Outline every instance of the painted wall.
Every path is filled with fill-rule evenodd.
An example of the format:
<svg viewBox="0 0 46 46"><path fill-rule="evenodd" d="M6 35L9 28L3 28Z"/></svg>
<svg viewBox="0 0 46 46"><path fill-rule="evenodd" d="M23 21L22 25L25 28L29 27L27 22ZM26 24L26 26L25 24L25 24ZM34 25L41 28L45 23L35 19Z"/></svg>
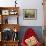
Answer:
<svg viewBox="0 0 46 46"><path fill-rule="evenodd" d="M22 26L43 26L44 22L43 24L43 16L44 18L43 13L43 9L42 2L44 1L40 0L20 0L22 1L18 0L17 1L18 4L16 5L20 7L19 12L19 16L20 14L19 19L19 24ZM23 17L23 9L37 9L37 19L35 20L24 20ZM6 6L5 7L15 6L15 5L14 1L16 0L0 0L0 6L2 7ZM12 17L11 16L11 18L12 18ZM10 19L9 18L9 20L10 20ZM13 22L14 22L14 21L13 20Z"/></svg>

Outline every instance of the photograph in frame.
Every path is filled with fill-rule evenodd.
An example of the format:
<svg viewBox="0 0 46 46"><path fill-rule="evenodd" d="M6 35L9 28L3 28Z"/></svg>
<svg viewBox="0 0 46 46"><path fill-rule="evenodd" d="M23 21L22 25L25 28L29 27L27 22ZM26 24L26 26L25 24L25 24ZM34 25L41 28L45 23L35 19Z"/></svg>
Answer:
<svg viewBox="0 0 46 46"><path fill-rule="evenodd" d="M37 9L23 9L23 16L25 17L22 17L26 20L36 20L37 16Z"/></svg>

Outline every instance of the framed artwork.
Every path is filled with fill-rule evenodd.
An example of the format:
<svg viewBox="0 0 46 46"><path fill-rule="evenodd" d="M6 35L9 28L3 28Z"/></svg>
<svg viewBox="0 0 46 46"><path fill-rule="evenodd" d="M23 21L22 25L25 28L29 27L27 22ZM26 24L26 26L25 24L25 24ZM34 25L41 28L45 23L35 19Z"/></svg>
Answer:
<svg viewBox="0 0 46 46"><path fill-rule="evenodd" d="M37 17L37 9L23 9L23 13L24 17L22 17L26 20L32 20L30 19L35 20Z"/></svg>
<svg viewBox="0 0 46 46"><path fill-rule="evenodd" d="M2 15L9 15L9 10L2 10Z"/></svg>

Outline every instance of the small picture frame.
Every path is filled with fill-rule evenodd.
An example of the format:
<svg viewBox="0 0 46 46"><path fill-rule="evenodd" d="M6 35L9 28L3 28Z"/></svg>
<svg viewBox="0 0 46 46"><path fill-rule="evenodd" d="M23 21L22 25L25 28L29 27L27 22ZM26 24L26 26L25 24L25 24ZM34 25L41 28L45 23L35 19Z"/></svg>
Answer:
<svg viewBox="0 0 46 46"><path fill-rule="evenodd" d="M24 20L36 20L37 16L37 9L23 9L23 14L24 18L23 16Z"/></svg>
<svg viewBox="0 0 46 46"><path fill-rule="evenodd" d="M2 10L2 15L9 15L9 10Z"/></svg>

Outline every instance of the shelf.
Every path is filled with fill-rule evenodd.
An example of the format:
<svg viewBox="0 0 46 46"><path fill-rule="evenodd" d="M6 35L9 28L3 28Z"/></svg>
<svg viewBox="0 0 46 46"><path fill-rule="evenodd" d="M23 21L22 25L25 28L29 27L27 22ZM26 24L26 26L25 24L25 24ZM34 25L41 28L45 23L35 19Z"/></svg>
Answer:
<svg viewBox="0 0 46 46"><path fill-rule="evenodd" d="M16 42L12 41L10 42L2 42L3 46L18 46L18 41L14 41Z"/></svg>
<svg viewBox="0 0 46 46"><path fill-rule="evenodd" d="M0 7L0 15L1 17L0 17L0 20L1 21L0 24L12 24L13 23L13 24L18 24L18 16L19 16L18 10L19 11L19 7ZM8 17L14 17L13 20L11 18ZM13 21L16 23L13 23ZM11 20L9 21L9 20ZM15 19L16 18L16 19ZM11 21L11 22L10 22Z"/></svg>
<svg viewBox="0 0 46 46"><path fill-rule="evenodd" d="M2 16L2 24L18 24L18 17L16 16L10 15L12 16Z"/></svg>
<svg viewBox="0 0 46 46"><path fill-rule="evenodd" d="M20 41L18 40L18 32L20 28L18 18L19 17L19 7L0 7L0 31L1 33L0 33L0 36L1 38L0 38L0 42L1 43L0 46L18 46L18 42ZM6 31L6 34L5 34L5 31ZM4 36L7 35L7 36ZM9 30L9 29L11 29ZM15 37L15 36L17 36ZM14 39L16 39L14 40ZM13 22L14 21L14 22ZM12 31L13 31L13 32ZM8 33L7 32L8 32ZM11 33L12 32L12 33ZM5 35L4 34L5 34ZM7 38L6 37L7 37ZM7 41L8 40L8 41Z"/></svg>
<svg viewBox="0 0 46 46"><path fill-rule="evenodd" d="M18 13L19 7L0 7L0 14L5 15L18 15Z"/></svg>
<svg viewBox="0 0 46 46"><path fill-rule="evenodd" d="M14 40L16 41L9 40L11 41L2 41L5 43L13 43L14 42L15 43L20 41L18 40Z"/></svg>
<svg viewBox="0 0 46 46"><path fill-rule="evenodd" d="M17 29L18 32L20 28L21 27L17 24L2 24L0 25L1 29L2 30L6 28L12 29L14 32L14 29Z"/></svg>

